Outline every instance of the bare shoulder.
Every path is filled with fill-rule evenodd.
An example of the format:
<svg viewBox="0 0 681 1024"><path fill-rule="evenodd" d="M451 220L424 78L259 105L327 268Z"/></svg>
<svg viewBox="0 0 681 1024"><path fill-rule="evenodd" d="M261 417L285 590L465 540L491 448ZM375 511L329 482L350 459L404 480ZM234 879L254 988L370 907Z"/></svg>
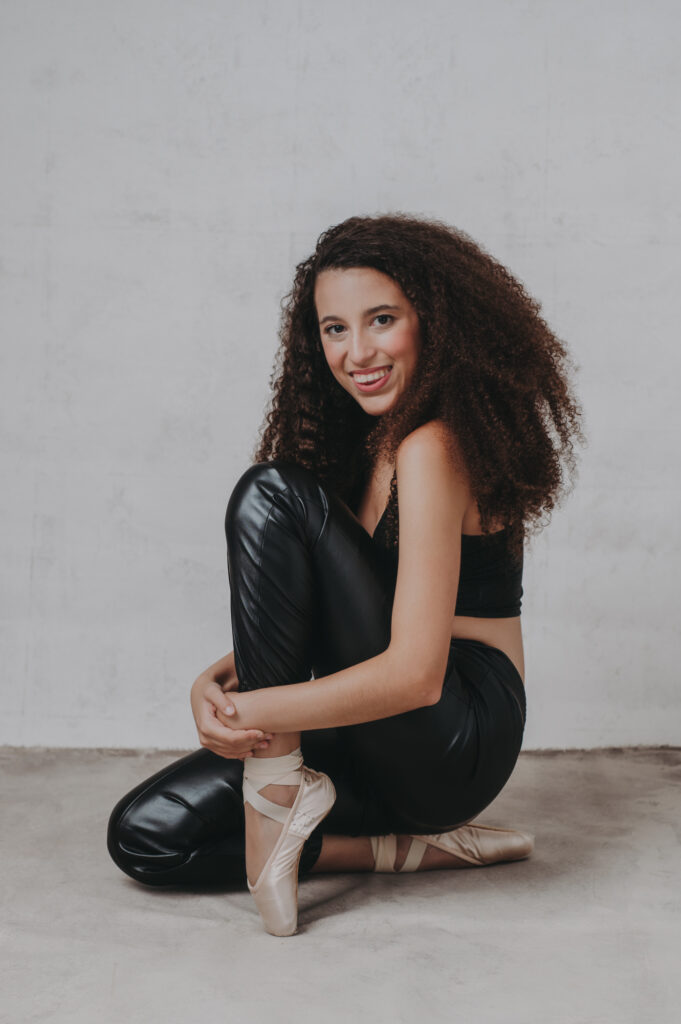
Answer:
<svg viewBox="0 0 681 1024"><path fill-rule="evenodd" d="M396 452L396 466L399 485L400 477L411 476L415 473L434 472L448 476L452 481L456 480L458 490L470 493L468 473L456 437L450 428L443 420L433 419L415 429L402 440Z"/></svg>

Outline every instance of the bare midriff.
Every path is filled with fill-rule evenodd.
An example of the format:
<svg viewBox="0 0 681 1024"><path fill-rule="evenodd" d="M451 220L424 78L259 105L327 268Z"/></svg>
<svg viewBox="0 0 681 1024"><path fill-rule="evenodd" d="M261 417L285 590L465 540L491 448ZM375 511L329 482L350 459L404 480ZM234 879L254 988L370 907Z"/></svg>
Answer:
<svg viewBox="0 0 681 1024"><path fill-rule="evenodd" d="M487 618L458 616L453 616L452 633L452 638L466 638L480 641L502 650L507 655L514 665L524 683L525 676L523 642L521 624L521 616L510 618Z"/></svg>

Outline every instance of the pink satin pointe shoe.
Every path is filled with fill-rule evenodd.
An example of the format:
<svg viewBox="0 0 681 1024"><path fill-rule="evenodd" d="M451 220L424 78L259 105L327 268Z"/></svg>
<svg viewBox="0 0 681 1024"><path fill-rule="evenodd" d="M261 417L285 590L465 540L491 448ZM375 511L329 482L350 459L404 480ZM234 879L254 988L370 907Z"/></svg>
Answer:
<svg viewBox="0 0 681 1024"><path fill-rule="evenodd" d="M254 899L267 933L279 936L294 935L297 930L298 869L304 843L314 829L327 815L335 803L336 790L329 776L304 765L301 748L297 747L292 753L276 757L248 757L244 759L243 791L244 801L249 803L259 812L282 823L282 830L257 880L253 885L247 880L247 886ZM300 786L292 807L282 806L262 796L258 791L271 783Z"/></svg>
<svg viewBox="0 0 681 1024"><path fill-rule="evenodd" d="M417 871L428 846L433 846L473 865L482 866L504 861L520 860L530 856L534 848L534 838L532 834L511 829L480 824L467 824L450 831L432 835L411 835L412 842L399 872ZM370 837L375 863L373 870L377 872L395 872L397 845L395 834Z"/></svg>

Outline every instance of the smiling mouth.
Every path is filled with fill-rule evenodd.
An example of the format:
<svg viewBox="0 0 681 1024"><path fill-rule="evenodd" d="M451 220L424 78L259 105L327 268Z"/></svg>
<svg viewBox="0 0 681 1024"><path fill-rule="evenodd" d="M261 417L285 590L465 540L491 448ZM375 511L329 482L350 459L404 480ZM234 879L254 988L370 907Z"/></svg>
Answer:
<svg viewBox="0 0 681 1024"><path fill-rule="evenodd" d="M368 374L352 374L353 380L357 388L363 392L369 392L377 390L385 384L391 375L392 365L388 367Z"/></svg>

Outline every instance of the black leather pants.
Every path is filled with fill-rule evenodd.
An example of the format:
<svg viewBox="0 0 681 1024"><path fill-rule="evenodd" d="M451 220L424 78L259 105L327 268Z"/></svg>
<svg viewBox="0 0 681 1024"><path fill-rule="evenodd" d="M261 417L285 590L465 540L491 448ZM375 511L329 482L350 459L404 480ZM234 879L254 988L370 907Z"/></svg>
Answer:
<svg viewBox="0 0 681 1024"><path fill-rule="evenodd" d="M321 677L377 655L388 646L396 574L382 551L345 503L325 489L315 474L289 461L252 464L237 481L228 503L225 523L235 665L241 691ZM525 718L525 695L522 680L507 654L479 641L453 638L439 703L355 726L303 731L300 744L306 765L328 773L337 789L337 803L305 843L298 874L307 873L319 855L322 834L363 835L398 833L428 834L452 829L474 818L499 794L512 772L521 748ZM243 763L200 749L171 763L120 799L109 816L108 850L119 867L136 880L152 885L230 881L246 886L242 787Z"/></svg>

